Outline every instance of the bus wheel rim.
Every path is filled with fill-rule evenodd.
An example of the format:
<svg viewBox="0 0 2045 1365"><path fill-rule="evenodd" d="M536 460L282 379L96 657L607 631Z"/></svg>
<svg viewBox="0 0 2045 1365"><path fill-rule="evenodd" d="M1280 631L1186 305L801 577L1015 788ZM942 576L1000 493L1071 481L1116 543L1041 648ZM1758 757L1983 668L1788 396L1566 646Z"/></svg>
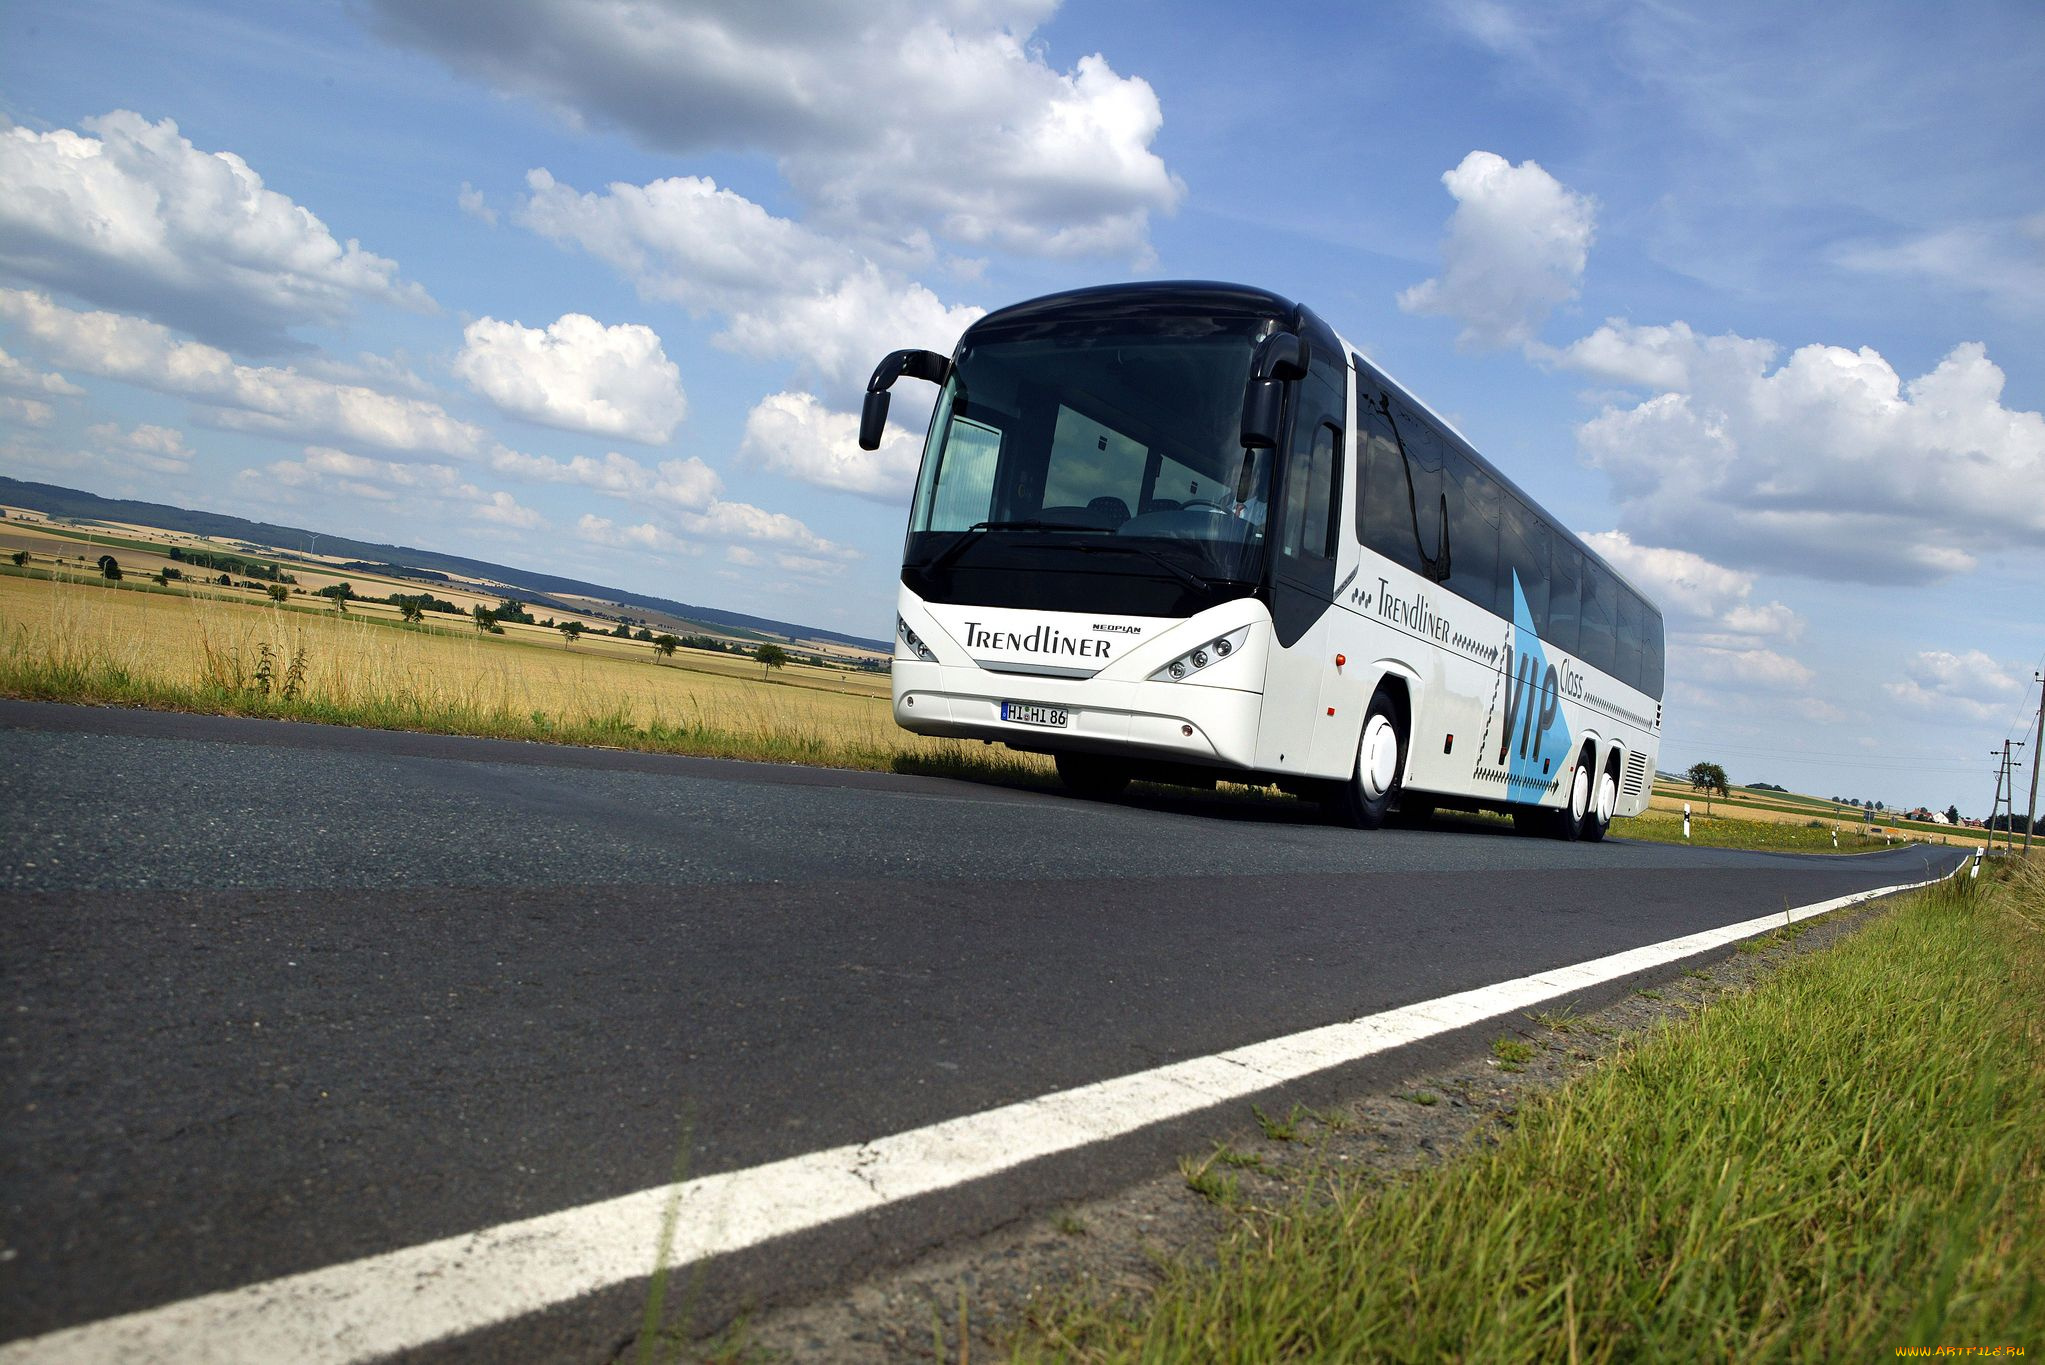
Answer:
<svg viewBox="0 0 2045 1365"><path fill-rule="evenodd" d="M1581 820L1586 813L1589 805L1590 785L1588 773L1583 766L1579 765L1575 772L1572 785L1570 810L1573 817Z"/></svg>
<svg viewBox="0 0 2045 1365"><path fill-rule="evenodd" d="M1598 798L1598 815L1601 822L1609 823L1616 808L1616 782L1610 774L1606 774L1599 783Z"/></svg>
<svg viewBox="0 0 2045 1365"><path fill-rule="evenodd" d="M1397 758L1397 736L1390 722L1383 715L1373 715L1367 725L1364 743L1364 758L1360 772L1366 798L1376 800L1389 790L1396 776Z"/></svg>

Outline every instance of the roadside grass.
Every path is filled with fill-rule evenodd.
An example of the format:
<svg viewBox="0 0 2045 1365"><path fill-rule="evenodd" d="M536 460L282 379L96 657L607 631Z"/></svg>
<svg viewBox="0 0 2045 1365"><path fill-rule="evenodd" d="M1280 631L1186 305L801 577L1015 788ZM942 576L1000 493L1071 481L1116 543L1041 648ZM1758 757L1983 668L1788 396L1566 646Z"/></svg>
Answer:
<svg viewBox="0 0 2045 1365"><path fill-rule="evenodd" d="M865 694L845 690L845 675L768 681L550 645L400 625L377 619L223 601L161 589L137 592L0 575L0 695L382 728L1043 784L1052 780L1047 762L1010 751L910 735L893 724L883 678Z"/></svg>
<svg viewBox="0 0 2045 1365"><path fill-rule="evenodd" d="M1095 1361L1873 1359L1909 1345L2036 1346L2045 1333L2045 971L2045 871L2032 863L1907 896L1834 948L1788 961L1759 987L1656 1029L1631 1048L1524 1107L1499 1140L1390 1184L1320 1169L1279 1209L1235 1206L1215 1264L1173 1267L1158 1292L1142 1299L1071 1294L1034 1311L1014 1359Z"/></svg>
<svg viewBox="0 0 2045 1365"><path fill-rule="evenodd" d="M1652 807L1641 815L1613 822L1612 833L1615 837L1734 850L1842 854L1876 851L1911 841L1901 836L1892 843L1878 835L1870 837L1857 828L1841 828L1835 849L1831 827L1814 828L1802 823L1767 821L1726 814L1709 817L1694 813L1690 839L1683 838L1681 815Z"/></svg>

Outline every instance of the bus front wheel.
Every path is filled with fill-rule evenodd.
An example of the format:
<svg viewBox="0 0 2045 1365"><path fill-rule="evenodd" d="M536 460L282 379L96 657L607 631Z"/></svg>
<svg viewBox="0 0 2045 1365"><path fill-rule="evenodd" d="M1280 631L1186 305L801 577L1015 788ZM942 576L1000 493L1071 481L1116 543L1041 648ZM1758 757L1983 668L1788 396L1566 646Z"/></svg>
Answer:
<svg viewBox="0 0 2045 1365"><path fill-rule="evenodd" d="M1076 796L1088 799L1104 800L1116 797L1128 786L1131 779L1126 769L1110 760L1090 754L1060 753L1055 756L1056 769L1063 784Z"/></svg>
<svg viewBox="0 0 2045 1365"><path fill-rule="evenodd" d="M1381 693L1374 697L1362 729L1356 768L1350 779L1338 787L1329 805L1332 814L1341 822L1363 830L1380 828L1397 802L1404 764L1406 743L1397 705Z"/></svg>

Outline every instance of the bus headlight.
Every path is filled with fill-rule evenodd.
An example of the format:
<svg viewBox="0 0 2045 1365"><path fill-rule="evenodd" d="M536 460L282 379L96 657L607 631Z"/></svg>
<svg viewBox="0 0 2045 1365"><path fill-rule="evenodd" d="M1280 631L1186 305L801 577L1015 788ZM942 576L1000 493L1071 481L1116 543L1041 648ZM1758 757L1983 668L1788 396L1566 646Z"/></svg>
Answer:
<svg viewBox="0 0 2045 1365"><path fill-rule="evenodd" d="M1251 627L1245 626L1224 636L1203 644L1174 660L1150 675L1150 681L1178 681L1220 659L1228 657L1245 643Z"/></svg>
<svg viewBox="0 0 2045 1365"><path fill-rule="evenodd" d="M928 662L937 662L937 657L899 614L897 619L898 635L916 658Z"/></svg>

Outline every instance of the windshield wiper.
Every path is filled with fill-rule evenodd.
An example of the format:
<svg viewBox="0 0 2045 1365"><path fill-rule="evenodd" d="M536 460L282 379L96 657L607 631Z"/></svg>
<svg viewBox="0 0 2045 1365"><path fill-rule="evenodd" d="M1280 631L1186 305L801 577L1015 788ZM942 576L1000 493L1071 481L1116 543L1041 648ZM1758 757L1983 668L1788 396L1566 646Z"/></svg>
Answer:
<svg viewBox="0 0 2045 1365"><path fill-rule="evenodd" d="M1151 559L1186 585L1200 591L1212 591L1216 587L1215 583L1174 562L1155 549L1137 543L1119 542L1108 544L1090 544L1068 547L1080 553L1114 553L1142 555Z"/></svg>
<svg viewBox="0 0 2045 1365"><path fill-rule="evenodd" d="M934 572L948 566L971 544L982 538L988 531L1039 530L1053 530L1087 534L1112 534L1110 528L1056 523L1033 518L1017 520L995 520L976 523L963 532L934 559L924 566L925 572Z"/></svg>

